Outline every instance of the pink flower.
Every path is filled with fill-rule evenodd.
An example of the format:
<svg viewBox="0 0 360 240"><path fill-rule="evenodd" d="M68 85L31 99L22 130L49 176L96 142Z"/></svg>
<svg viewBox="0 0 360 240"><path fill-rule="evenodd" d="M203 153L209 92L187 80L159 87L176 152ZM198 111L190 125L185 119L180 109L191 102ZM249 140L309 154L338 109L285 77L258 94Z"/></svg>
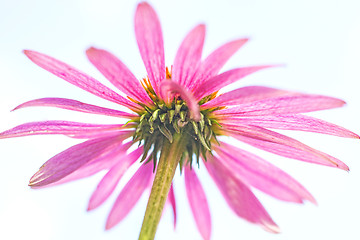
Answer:
<svg viewBox="0 0 360 240"><path fill-rule="evenodd" d="M77 144L49 159L30 180L29 187L38 188L59 184L90 176L102 170L108 170L90 198L88 210L96 209L109 197L128 168L137 161L144 162L120 193L116 200L108 217L106 228L111 228L125 217L154 180L153 171L158 162L158 157L165 149L166 144L172 143L175 135L186 136L186 143L181 156L180 167L184 174L187 195L194 218L200 233L204 239L211 239L211 217L205 193L195 171L193 161L202 161L230 207L237 215L274 233L280 230L250 189L255 188L282 201L301 203L306 200L316 204L314 197L299 183L289 175L256 155L229 144L221 137L228 136L266 151L297 160L348 170L347 166L339 160L271 129L294 130L320 133L351 138L360 138L356 134L339 126L302 114L309 112L344 106L344 101L331 97L293 92L260 86L248 86L218 95L222 88L260 70L271 67L267 65L237 68L218 74L227 60L246 43L248 39L240 39L224 44L202 60L202 52L205 35L205 25L199 25L192 29L181 43L170 71L165 67L162 31L157 15L150 5L144 2L138 5L135 16L135 33L141 56L147 71L147 77L139 81L119 59L105 50L90 48L86 53L90 61L105 77L127 97L120 95L91 77L56 59L34 51L24 50L25 55L37 65L72 84L100 97L128 108L132 113L102 107L63 98L45 98L27 101L14 109L36 106L48 106L89 113L129 119L128 124L93 124L63 121L50 121L26 123L1 133L0 138L6 138L45 134L62 134L73 138L86 139L83 143ZM167 199L173 208L176 223L176 204L172 186Z"/></svg>

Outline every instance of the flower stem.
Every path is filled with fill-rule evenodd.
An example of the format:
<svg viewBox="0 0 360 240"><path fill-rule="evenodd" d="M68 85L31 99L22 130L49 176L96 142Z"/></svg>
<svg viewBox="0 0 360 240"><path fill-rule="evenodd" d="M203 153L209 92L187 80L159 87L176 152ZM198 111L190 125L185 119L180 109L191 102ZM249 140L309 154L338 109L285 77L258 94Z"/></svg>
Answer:
<svg viewBox="0 0 360 240"><path fill-rule="evenodd" d="M174 134L173 137L173 142L165 141L161 153L152 187L146 210L142 226L140 233L139 240L153 240L155 236L158 224L160 220L162 213L168 194L175 172L177 166L185 149L186 139L180 134Z"/></svg>

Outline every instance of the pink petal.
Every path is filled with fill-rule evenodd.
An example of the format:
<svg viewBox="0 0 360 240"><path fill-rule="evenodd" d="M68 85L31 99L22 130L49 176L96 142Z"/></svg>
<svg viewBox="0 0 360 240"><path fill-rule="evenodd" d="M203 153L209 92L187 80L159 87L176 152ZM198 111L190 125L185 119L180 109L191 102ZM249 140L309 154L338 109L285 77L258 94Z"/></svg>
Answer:
<svg viewBox="0 0 360 240"><path fill-rule="evenodd" d="M284 96L297 95L298 93L272 88L260 86L246 86L248 87L243 87L223 94L200 106L203 108L210 108L222 106L226 106L237 105L257 101L265 99L278 97L280 96Z"/></svg>
<svg viewBox="0 0 360 240"><path fill-rule="evenodd" d="M135 33L140 53L147 71L149 79L156 93L158 93L158 88L159 84L165 77L165 69L164 50L162 32L160 23L157 15L153 8L149 4L145 2L141 2L138 6L136 10L135 17Z"/></svg>
<svg viewBox="0 0 360 240"><path fill-rule="evenodd" d="M235 116L229 116L223 119L222 118L222 122L232 124L249 125L260 126L258 127L268 128L288 130L294 130L334 135L335 136L353 138L360 138L358 135L344 128L328 122L319 119L304 115L297 114L295 115L287 115L265 116L257 116L247 117L243 118Z"/></svg>
<svg viewBox="0 0 360 240"><path fill-rule="evenodd" d="M102 179L93 193L89 201L88 210L94 209L101 205L111 194L114 190L120 180L129 167L142 155L143 148L140 147L128 155L123 155L122 159L118 159L118 162L113 166L111 168L107 173Z"/></svg>
<svg viewBox="0 0 360 240"><path fill-rule="evenodd" d="M160 95L166 102L170 102L170 93L178 93L185 102L186 102L190 112L190 118L195 120L196 121L200 121L201 117L200 113L200 109L198 104L193 95L188 91L181 85L178 83L174 81L169 80L165 80L161 82L160 87Z"/></svg>
<svg viewBox="0 0 360 240"><path fill-rule="evenodd" d="M89 162L98 158L107 153L110 146L115 144L119 142L117 135L116 137L112 136L112 137L99 138L90 140L73 146L49 159L39 170L34 176L30 179L29 186L34 187L42 187L49 184L53 183L61 179L75 171L83 166Z"/></svg>
<svg viewBox="0 0 360 240"><path fill-rule="evenodd" d="M198 68L200 64L205 35L205 25L201 24L193 29L185 38L181 44L179 48L175 57L172 72L172 80L173 80L188 89L192 79Z"/></svg>
<svg viewBox="0 0 360 240"><path fill-rule="evenodd" d="M225 143L221 141L221 147L214 146L216 152L220 157L216 159L233 172L242 182L246 183L249 187L252 186L278 199L291 202L302 203L304 199L308 200L316 205L316 202L312 195L299 183L289 175L280 169L259 157L253 154Z"/></svg>
<svg viewBox="0 0 360 240"><path fill-rule="evenodd" d="M167 200L170 202L173 212L174 230L176 227L177 218L176 203L175 195L174 192L173 185L172 183L169 191L168 198Z"/></svg>
<svg viewBox="0 0 360 240"><path fill-rule="evenodd" d="M32 122L23 124L15 127L4 132L0 133L0 138L9 138L27 136L33 135L56 134L63 134L72 137L78 137L81 135L92 136L101 135L107 132L110 134L114 134L124 130L123 124L104 125L98 124L93 124L83 123L64 121L45 121L43 122ZM130 135L128 131L125 135L126 136Z"/></svg>
<svg viewBox="0 0 360 240"><path fill-rule="evenodd" d="M121 221L131 210L135 205L149 184L152 175L153 165L151 164L143 164L121 191L112 208L108 217L106 225L106 229L110 229Z"/></svg>
<svg viewBox="0 0 360 240"><path fill-rule="evenodd" d="M256 66L252 67L248 67L233 69L216 76L206 81L205 81L201 84L195 89L194 90L194 94L196 98L196 99L200 99L212 93L217 91L226 86L237 81L246 76L258 71L267 68L272 67L274 66Z"/></svg>
<svg viewBox="0 0 360 240"><path fill-rule="evenodd" d="M235 107L230 108L222 110L216 111L216 115L228 115L251 116L256 116L275 115L288 114L301 113L335 108L343 106L345 102L339 99L325 96L315 95L301 95L299 96L289 96L267 99L262 100L250 103L242 104Z"/></svg>
<svg viewBox="0 0 360 240"><path fill-rule="evenodd" d="M125 112L112 109L105 108L93 105L70 99L60 98L40 98L42 99L37 99L26 102L16 107L12 111L27 107L42 106L55 107L70 110L88 113L105 115L110 116L125 118L133 118L138 117L138 115L132 114Z"/></svg>
<svg viewBox="0 0 360 240"><path fill-rule="evenodd" d="M87 56L93 65L115 86L124 93L129 96L139 101L151 103L151 100L139 82L129 69L116 57L112 54L104 50L97 49L92 47L86 51Z"/></svg>
<svg viewBox="0 0 360 240"><path fill-rule="evenodd" d="M87 163L83 166L60 180L52 184L46 185L45 187L53 186L58 185L72 181L88 177L101 171L105 169L109 169L121 158L125 157L128 149L132 146L132 141L125 144L121 142L118 143L113 145L108 148L105 154L101 154L103 155Z"/></svg>
<svg viewBox="0 0 360 240"><path fill-rule="evenodd" d="M343 169L347 171L349 170L348 166L339 160L331 156L310 147L294 139L278 133L259 127L253 126L249 126L233 125L223 124L224 130L228 132L230 135L239 140L246 143L266 151L274 153L282 156L307 162Z"/></svg>
<svg viewBox="0 0 360 240"><path fill-rule="evenodd" d="M95 95L110 101L117 103L121 105L129 108L135 110L139 108L139 106L132 102L126 99L102 84L93 78L60 61L46 55L33 51L28 50L24 50L24 52L29 59L42 68L72 84Z"/></svg>
<svg viewBox="0 0 360 240"><path fill-rule="evenodd" d="M189 167L185 167L184 169L185 176L185 180L186 192L195 221L199 231L202 236L204 240L209 240L211 235L211 219L210 212L207 201L206 196L199 180L196 175L195 171L190 169Z"/></svg>
<svg viewBox="0 0 360 240"><path fill-rule="evenodd" d="M196 81L192 81L190 89L196 88L202 83L212 77L216 76L220 70L233 54L241 48L249 39L238 39L227 43L218 48L209 55L201 64L200 68L196 74Z"/></svg>
<svg viewBox="0 0 360 240"><path fill-rule="evenodd" d="M275 233L279 233L279 229L275 222L271 218L267 212L259 201L256 197L246 185L236 177L234 176L232 171L228 169L215 157L209 156L207 162L206 160L205 165L210 175L214 180L221 192L227 202L232 209L238 216L243 218L250 222L261 225L265 230Z"/></svg>

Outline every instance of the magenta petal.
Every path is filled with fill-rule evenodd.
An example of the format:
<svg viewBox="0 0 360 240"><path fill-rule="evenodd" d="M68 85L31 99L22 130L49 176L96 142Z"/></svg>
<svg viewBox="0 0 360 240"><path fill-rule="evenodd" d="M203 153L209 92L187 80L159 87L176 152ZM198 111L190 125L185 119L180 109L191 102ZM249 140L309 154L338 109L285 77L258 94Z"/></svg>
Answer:
<svg viewBox="0 0 360 240"><path fill-rule="evenodd" d="M190 168L186 167L184 169L185 176L185 180L186 192L195 221L199 231L202 236L204 240L209 240L211 235L211 219L210 212L207 201L206 196L199 180L196 175L194 170L190 170Z"/></svg>
<svg viewBox="0 0 360 240"><path fill-rule="evenodd" d="M93 124L83 123L64 121L46 121L42 122L32 122L23 124L8 130L0 133L0 138L9 138L27 136L33 135L56 134L63 134L72 137L78 137L82 135L90 136L103 135L105 131L109 134L114 134L124 130L123 124L104 125L100 124Z"/></svg>
<svg viewBox="0 0 360 240"><path fill-rule="evenodd" d="M218 74L220 70L233 54L246 43L249 39L239 39L227 43L218 48L209 55L201 64L201 66L196 75L196 81L192 82L190 89L197 88L201 83Z"/></svg>
<svg viewBox="0 0 360 240"><path fill-rule="evenodd" d="M122 145L122 141L118 143L113 145L107 148L106 152L99 157L87 163L80 168L58 181L45 187L49 187L55 185L63 184L69 182L88 177L101 171L105 169L108 169L115 165L120 158L124 158L127 154L126 155L127 150L132 146L132 142L127 143Z"/></svg>
<svg viewBox="0 0 360 240"><path fill-rule="evenodd" d="M358 135L340 126L312 117L304 115L297 114L295 115L287 115L265 116L240 117L234 116L228 116L222 120L222 122L232 124L249 125L260 126L258 127L268 128L288 130L294 130L334 135L335 136L351 138L359 138Z"/></svg>
<svg viewBox="0 0 360 240"><path fill-rule="evenodd" d="M110 229L121 221L131 210L135 205L140 198L144 191L146 189L150 182L152 174L153 166L152 164L143 164L139 169L124 187L120 193L113 206L109 214L106 225L106 229Z"/></svg>
<svg viewBox="0 0 360 240"><path fill-rule="evenodd" d="M104 138L101 138L89 140L85 142L75 145L60 153L56 155L43 164L37 173L30 179L29 186L34 187L42 187L55 182L61 179L75 171L83 166L87 163L107 153L107 149L112 145L118 143L119 141L118 137L108 137Z"/></svg>
<svg viewBox="0 0 360 240"><path fill-rule="evenodd" d="M200 64L205 35L205 25L201 24L193 29L185 38L179 48L175 57L172 72L172 80L173 80L188 89L192 79L198 68Z"/></svg>
<svg viewBox="0 0 360 240"><path fill-rule="evenodd" d="M133 118L137 117L137 115L125 112L112 109L105 108L94 105L88 104L78 101L70 99L60 98L40 98L42 99L37 99L26 102L20 105L13 109L13 111L23 108L28 107L40 106L55 107L70 110L82 112L87 113L98 114L117 117L126 118Z"/></svg>
<svg viewBox="0 0 360 240"><path fill-rule="evenodd" d="M199 99L219 90L224 87L241 79L253 73L266 68L272 67L274 66L255 66L251 67L248 67L233 69L216 76L205 81L195 89L194 90L196 99Z"/></svg>
<svg viewBox="0 0 360 240"><path fill-rule="evenodd" d="M93 78L60 61L46 55L34 51L26 50L24 52L29 59L39 66L57 76L74 85L95 95L110 101L114 102L131 109L135 109L139 108L136 104L126 99L102 84Z"/></svg>
<svg viewBox="0 0 360 240"><path fill-rule="evenodd" d="M278 199L291 202L302 203L304 199L316 204L316 202L312 195L299 183L289 175L280 169L259 157L246 151L225 143L221 142L221 147L215 147L215 151L220 156L217 159L220 163L233 171L235 176L248 185L256 188Z"/></svg>
<svg viewBox="0 0 360 240"><path fill-rule="evenodd" d="M317 150L310 147L294 139L278 133L259 127L253 126L249 126L233 125L223 124L224 129L232 136L237 139L241 141L256 147L264 150L270 152L286 157L303 161L333 167L339 168L347 171L349 170L348 166L339 160L329 155Z"/></svg>
<svg viewBox="0 0 360 240"><path fill-rule="evenodd" d="M168 201L169 201L171 205L173 211L173 215L174 229L176 228L177 219L176 202L173 186L173 185L172 183L169 191L167 202Z"/></svg>
<svg viewBox="0 0 360 240"><path fill-rule="evenodd" d="M275 222L273 221L265 209L256 197L246 185L236 177L234 176L232 171L224 166L216 157L209 155L205 165L210 175L214 180L221 192L227 202L232 209L238 216L243 218L252 223L258 224L268 231L275 233L279 233L279 229Z"/></svg>
<svg viewBox="0 0 360 240"><path fill-rule="evenodd" d="M298 93L272 88L260 86L246 86L248 87L243 87L223 94L202 105L201 108L210 108L222 106L229 106L242 104L261 100L265 99L278 97L285 96L298 95Z"/></svg>
<svg viewBox="0 0 360 240"><path fill-rule="evenodd" d="M129 96L139 101L146 102L152 102L143 88L140 83L128 68L116 57L112 54L104 50L97 49L92 47L86 51L87 56L91 62L111 83L124 93Z"/></svg>
<svg viewBox="0 0 360 240"><path fill-rule="evenodd" d="M325 96L315 95L301 95L297 96L289 96L267 99L262 100L254 102L243 104L231 108L220 110L215 113L218 115L227 115L250 116L254 116L277 115L286 114L303 113L308 112L328 109L335 108L343 106L345 102L339 99Z"/></svg>
<svg viewBox="0 0 360 240"><path fill-rule="evenodd" d="M160 96L167 102L169 102L171 94L172 93L178 93L181 97L186 103L189 109L190 113L190 118L195 120L196 121L200 121L201 118L199 105L198 104L193 95L188 91L181 85L176 82L169 80L165 80L161 82L160 87Z"/></svg>
<svg viewBox="0 0 360 240"><path fill-rule="evenodd" d="M123 155L122 159L119 159L117 163L113 166L102 179L93 193L89 201L88 210L94 209L101 205L110 195L114 190L120 180L129 167L142 155L143 148L140 147L128 155Z"/></svg>
<svg viewBox="0 0 360 240"><path fill-rule="evenodd" d="M135 33L140 53L147 71L149 79L156 93L158 93L158 88L159 84L165 77L165 69L164 50L162 32L160 23L157 15L153 8L149 4L145 2L141 2L138 6L135 15Z"/></svg>

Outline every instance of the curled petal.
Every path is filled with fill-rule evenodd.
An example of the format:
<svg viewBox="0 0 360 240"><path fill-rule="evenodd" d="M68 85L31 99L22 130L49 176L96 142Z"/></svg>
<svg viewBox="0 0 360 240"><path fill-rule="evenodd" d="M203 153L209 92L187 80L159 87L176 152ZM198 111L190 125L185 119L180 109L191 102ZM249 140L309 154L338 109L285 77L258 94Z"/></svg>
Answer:
<svg viewBox="0 0 360 240"><path fill-rule="evenodd" d="M221 162L214 156L209 155L205 165L210 175L214 180L228 204L232 209L238 216L243 218L250 222L257 224L263 227L264 229L273 233L278 233L279 229L275 222L271 218L265 209L256 197L246 185L235 176L234 176L232 171L221 164Z"/></svg>
<svg viewBox="0 0 360 240"><path fill-rule="evenodd" d="M83 136L89 137L93 136L102 135L106 135L106 133L112 135L116 134L125 129L123 124L115 124L111 125L93 124L83 123L64 121L45 121L43 122L32 122L23 124L8 130L0 133L0 138L8 138L28 136L33 135L56 134L62 134L70 137L87 138ZM125 132L128 134L123 135L124 139L129 137L129 132Z"/></svg>
<svg viewBox="0 0 360 240"><path fill-rule="evenodd" d="M227 43L221 46L211 53L201 64L200 68L196 74L195 81L192 82L190 89L197 88L200 84L214 76L217 75L220 70L233 54L241 48L249 39L238 39Z"/></svg>
<svg viewBox="0 0 360 240"><path fill-rule="evenodd" d="M125 112L112 109L105 108L94 105L88 104L78 101L70 99L60 98L40 98L42 99L37 99L26 102L18 106L11 111L14 111L22 108L40 106L55 107L70 110L82 112L87 113L98 114L117 117L126 118L134 118L138 116L136 115Z"/></svg>
<svg viewBox="0 0 360 240"><path fill-rule="evenodd" d="M304 115L297 114L295 115L286 115L264 116L238 117L236 116L228 116L221 121L223 122L233 124L248 125L252 125L261 127L266 128L281 129L286 130L294 130L319 133L332 135L341 137L354 138L360 138L358 135L340 126L312 117Z"/></svg>
<svg viewBox="0 0 360 240"><path fill-rule="evenodd" d="M146 2L141 2L138 6L136 10L135 17L135 33L140 53L147 71L149 79L156 93L158 93L158 88L160 83L165 77L165 67L164 52L163 39L161 27L160 22L156 13L152 7Z"/></svg>
<svg viewBox="0 0 360 240"><path fill-rule="evenodd" d="M108 153L108 151L112 149L111 145L117 144L119 140L117 136L116 137L112 136L113 137L108 137L100 138L89 140L79 144L73 146L49 159L47 162L42 165L38 172L35 173L30 180L29 186L34 187L42 187L60 180L83 166L89 162L98 158Z"/></svg>
<svg viewBox="0 0 360 240"><path fill-rule="evenodd" d="M223 94L200 106L203 108L210 108L222 106L227 106L238 105L242 104L261 100L271 98L279 97L281 96L298 95L298 93L283 90L272 88L260 86L246 86L248 87L243 87Z"/></svg>
<svg viewBox="0 0 360 240"><path fill-rule="evenodd" d="M131 210L135 205L149 184L151 179L153 164L143 164L139 169L123 188L116 200L109 214L106 225L106 229L110 229L122 220Z"/></svg>
<svg viewBox="0 0 360 240"><path fill-rule="evenodd" d="M204 82L195 89L194 90L194 94L197 100L219 90L224 87L239 80L244 77L258 71L267 68L272 67L274 66L254 66L252 67L248 67L233 69L216 76Z"/></svg>
<svg viewBox="0 0 360 240"><path fill-rule="evenodd" d="M139 101L152 102L148 96L144 89L136 78L128 68L116 57L112 54L104 50L98 49L91 47L86 52L88 58L95 67L115 86L124 93L129 96Z"/></svg>
<svg viewBox="0 0 360 240"><path fill-rule="evenodd" d="M34 51L26 50L24 52L27 57L36 64L42 68L61 78L70 83L78 87L95 95L110 101L117 103L121 105L129 108L135 110L139 108L136 104L126 99L102 84L93 78L77 70L69 65L62 62L46 55Z"/></svg>
<svg viewBox="0 0 360 240"><path fill-rule="evenodd" d="M325 96L315 95L302 95L298 96L289 96L267 99L262 100L254 102L243 104L231 108L220 110L215 113L218 115L227 115L250 116L255 116L276 115L287 114L302 113L335 108L343 106L345 102L339 99Z"/></svg>
<svg viewBox="0 0 360 240"><path fill-rule="evenodd" d="M241 181L262 191L278 199L291 202L302 203L305 199L315 204L316 202L312 195L299 183L289 175L280 169L259 157L246 151L222 142L220 147L215 146L215 151L219 156L218 161L229 169L234 172L234 175L238 177Z"/></svg>
<svg viewBox="0 0 360 240"><path fill-rule="evenodd" d="M200 121L201 118L199 105L198 104L193 95L182 86L176 82L169 80L165 80L161 82L160 87L160 96L166 101L168 101L170 93L178 93L185 102L186 102L190 112L190 118L195 120L196 121Z"/></svg>
<svg viewBox="0 0 360 240"><path fill-rule="evenodd" d="M186 192L195 221L199 231L201 234L204 240L209 240L211 235L211 219L210 212L205 194L200 182L196 175L194 170L189 170L191 169L185 166L185 180Z"/></svg>
<svg viewBox="0 0 360 240"><path fill-rule="evenodd" d="M118 162L113 166L111 168L107 173L102 179L93 193L89 201L88 210L92 210L96 208L102 204L110 195L114 190L120 180L130 166L141 156L143 150L142 146L128 155L122 155L122 159L118 159Z"/></svg>
<svg viewBox="0 0 360 240"><path fill-rule="evenodd" d="M177 82L186 88L190 85L192 79L197 70L200 63L203 46L204 42L205 34L205 25L201 24L193 29L185 38L179 48L175 57L173 66L172 77L173 81Z"/></svg>
<svg viewBox="0 0 360 240"><path fill-rule="evenodd" d="M264 150L270 152L286 157L303 161L333 167L339 168L347 171L349 170L348 166L339 160L329 155L317 150L310 147L294 139L278 133L260 127L252 126L233 125L223 124L224 130L232 136L237 139L241 141L256 147Z"/></svg>

